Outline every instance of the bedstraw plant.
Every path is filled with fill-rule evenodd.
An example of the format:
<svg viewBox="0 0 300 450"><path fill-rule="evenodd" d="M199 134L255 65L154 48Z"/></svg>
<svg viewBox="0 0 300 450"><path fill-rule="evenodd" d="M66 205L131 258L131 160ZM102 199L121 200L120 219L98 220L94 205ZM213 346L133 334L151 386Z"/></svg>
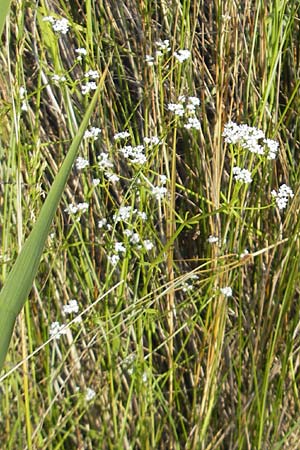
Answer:
<svg viewBox="0 0 300 450"><path fill-rule="evenodd" d="M299 1L231 0L189 0L129 2L61 0L13 0L0 5L1 56L0 151L1 278L0 311L0 449L184 449L189 450L298 449L300 437L299 404L299 146L300 138L299 115Z"/></svg>

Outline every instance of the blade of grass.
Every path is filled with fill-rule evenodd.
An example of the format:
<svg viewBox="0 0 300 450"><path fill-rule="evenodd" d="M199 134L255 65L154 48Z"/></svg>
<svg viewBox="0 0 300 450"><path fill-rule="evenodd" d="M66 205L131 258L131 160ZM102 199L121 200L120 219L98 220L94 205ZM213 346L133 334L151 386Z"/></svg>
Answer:
<svg viewBox="0 0 300 450"><path fill-rule="evenodd" d="M109 64L108 62L100 80L99 85L86 112L78 131L74 139L63 163L54 181L47 198L40 212L40 214L31 232L24 244L20 253L17 258L15 263L5 282L0 294L0 328L1 332L0 359L0 371L3 365L9 345L14 326L15 321L24 304L31 289L38 267L50 226L59 203L70 172L77 154L82 138L97 101L99 93L103 86Z"/></svg>
<svg viewBox="0 0 300 450"><path fill-rule="evenodd" d="M1 0L0 5L0 36L2 36L2 34L6 18L7 15L9 11L11 0Z"/></svg>

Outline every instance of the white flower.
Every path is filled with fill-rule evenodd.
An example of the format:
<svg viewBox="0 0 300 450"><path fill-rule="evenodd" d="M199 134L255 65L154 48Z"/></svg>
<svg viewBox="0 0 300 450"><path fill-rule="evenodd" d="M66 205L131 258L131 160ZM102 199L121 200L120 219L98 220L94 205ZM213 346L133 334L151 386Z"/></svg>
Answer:
<svg viewBox="0 0 300 450"><path fill-rule="evenodd" d="M160 41L156 41L156 45L159 50L159 52L166 52L171 50L170 43L169 45L169 40L158 40ZM156 55L159 56L161 55Z"/></svg>
<svg viewBox="0 0 300 450"><path fill-rule="evenodd" d="M87 211L89 205L87 204L89 203L84 202L82 203L78 203L77 205L78 211L84 212Z"/></svg>
<svg viewBox="0 0 300 450"><path fill-rule="evenodd" d="M63 210L66 212L70 214L75 214L77 213L78 209L77 205L70 204Z"/></svg>
<svg viewBox="0 0 300 450"><path fill-rule="evenodd" d="M186 292L193 289L193 285L186 282L182 283L182 288L183 292Z"/></svg>
<svg viewBox="0 0 300 450"><path fill-rule="evenodd" d="M255 154L263 155L266 154L267 159L271 160L276 158L278 150L279 144L275 141L270 139L266 139L263 131L255 127L251 127L245 124L239 125L233 122L229 122L224 126L223 137L225 138L225 142L231 144L240 144L244 148ZM268 148L265 150L264 146Z"/></svg>
<svg viewBox="0 0 300 450"><path fill-rule="evenodd" d="M159 180L161 184L161 185L165 185L167 181L167 177L164 175L160 175Z"/></svg>
<svg viewBox="0 0 300 450"><path fill-rule="evenodd" d="M76 168L77 170L81 170L88 166L89 166L89 162L87 160L82 157L78 157L76 160Z"/></svg>
<svg viewBox="0 0 300 450"><path fill-rule="evenodd" d="M79 309L79 307L77 301L78 300L73 299L72 300L68 300L70 301L65 305L63 307L63 314L65 315L67 314L78 313Z"/></svg>
<svg viewBox="0 0 300 450"><path fill-rule="evenodd" d="M97 71L93 70L91 70L87 71L84 75L86 76L84 77L90 78L94 80L99 78L99 73Z"/></svg>
<svg viewBox="0 0 300 450"><path fill-rule="evenodd" d="M98 228L100 228L100 229L106 226L107 224L107 219L105 218L101 219L98 221Z"/></svg>
<svg viewBox="0 0 300 450"><path fill-rule="evenodd" d="M121 208L120 206L118 213L113 215L113 220L115 220L117 222L122 221L126 221L129 219L130 219L132 212L132 207L130 206L122 206Z"/></svg>
<svg viewBox="0 0 300 450"><path fill-rule="evenodd" d="M148 376L146 372L144 371L142 375L142 382L145 383L148 381Z"/></svg>
<svg viewBox="0 0 300 450"><path fill-rule="evenodd" d="M67 33L69 29L69 22L67 19L63 18L59 20L54 21L56 22L52 25L54 31L64 34L68 34Z"/></svg>
<svg viewBox="0 0 300 450"><path fill-rule="evenodd" d="M61 76L56 74L53 74L51 78L53 82L57 83L66 81L66 80L65 76Z"/></svg>
<svg viewBox="0 0 300 450"><path fill-rule="evenodd" d="M181 117L184 115L185 109L184 111L184 107L181 103L175 104L177 103L169 103L167 107L169 111L173 112L176 115Z"/></svg>
<svg viewBox="0 0 300 450"><path fill-rule="evenodd" d="M223 133L223 137L225 138L225 142L233 144L242 143L245 147L248 143L249 148L255 142L256 144L259 139L264 139L265 137L264 133L262 130L244 124L240 125L230 121L225 125Z"/></svg>
<svg viewBox="0 0 300 450"><path fill-rule="evenodd" d="M131 229L125 229L124 231L124 235L128 237L132 236L133 232Z"/></svg>
<svg viewBox="0 0 300 450"><path fill-rule="evenodd" d="M130 238L130 242L134 244L136 244L140 242L140 238L138 234L139 233L133 233Z"/></svg>
<svg viewBox="0 0 300 450"><path fill-rule="evenodd" d="M95 391L93 389L89 388L86 389L85 400L87 401L91 401L96 395Z"/></svg>
<svg viewBox="0 0 300 450"><path fill-rule="evenodd" d="M123 155L123 156L131 162L134 163L142 165L147 161L146 157L144 153L144 147L143 145L139 145L134 147L130 145L124 147L119 150Z"/></svg>
<svg viewBox="0 0 300 450"><path fill-rule="evenodd" d="M219 242L219 238L216 236L210 235L207 240L210 244L218 243Z"/></svg>
<svg viewBox="0 0 300 450"><path fill-rule="evenodd" d="M43 17L42 21L47 22L54 23L55 21L54 17L50 16L47 16Z"/></svg>
<svg viewBox="0 0 300 450"><path fill-rule="evenodd" d="M269 139L264 139L263 141L264 143L267 147L268 148L267 159L276 159L277 154L278 152L279 144L277 141Z"/></svg>
<svg viewBox="0 0 300 450"><path fill-rule="evenodd" d="M84 203L73 204L69 204L65 209L64 211L70 214L77 214L75 213L80 212L84 213L88 208L88 203L82 202Z"/></svg>
<svg viewBox="0 0 300 450"><path fill-rule="evenodd" d="M246 169L242 169L238 167L233 167L233 174L236 181L239 181L245 183L251 183L252 181L251 173L250 171Z"/></svg>
<svg viewBox="0 0 300 450"><path fill-rule="evenodd" d="M98 178L94 178L92 181L93 186L95 187L99 185L100 183L100 179Z"/></svg>
<svg viewBox="0 0 300 450"><path fill-rule="evenodd" d="M200 99L194 96L189 96L188 98L189 104L193 105L194 106L199 106L200 104Z"/></svg>
<svg viewBox="0 0 300 450"><path fill-rule="evenodd" d="M87 50L84 48L77 48L76 50L75 48L75 52L79 55L82 56L86 56L87 54Z"/></svg>
<svg viewBox="0 0 300 450"><path fill-rule="evenodd" d="M52 339L52 337L57 340L60 339L61 335L66 334L67 331L65 327L64 329L64 325L59 325L61 324L57 321L51 323L49 334Z"/></svg>
<svg viewBox="0 0 300 450"><path fill-rule="evenodd" d="M177 52L174 52L173 55L177 60L181 63L190 58L191 54L191 52L189 50L185 49L181 49Z"/></svg>
<svg viewBox="0 0 300 450"><path fill-rule="evenodd" d="M91 139L96 140L99 136L101 132L101 129L96 127L91 127L91 128L85 131L84 135L84 139Z"/></svg>
<svg viewBox="0 0 300 450"><path fill-rule="evenodd" d="M19 89L19 93L20 97L21 100L25 98L26 96L26 87L25 89L22 85Z"/></svg>
<svg viewBox="0 0 300 450"><path fill-rule="evenodd" d="M118 263L120 259L119 255L115 254L111 255L107 255L109 256L107 257L109 262L114 266L118 264L116 263Z"/></svg>
<svg viewBox="0 0 300 450"><path fill-rule="evenodd" d="M105 170L109 169L113 167L113 163L112 162L109 158L108 154L104 152L101 152L99 156L98 154L97 160L98 158L98 165L100 169L104 171Z"/></svg>
<svg viewBox="0 0 300 450"><path fill-rule="evenodd" d="M242 253L239 255L241 259L245 257L249 254L249 251L246 249L244 249Z"/></svg>
<svg viewBox="0 0 300 450"><path fill-rule="evenodd" d="M291 188L285 184L281 185L277 193L274 189L271 193L271 194L275 199L277 205L280 210L285 209L287 205L289 197L292 198L294 197L294 194Z"/></svg>
<svg viewBox="0 0 300 450"><path fill-rule="evenodd" d="M137 211L137 213L138 217L139 217L143 220L147 220L147 214L145 212L141 211Z"/></svg>
<svg viewBox="0 0 300 450"><path fill-rule="evenodd" d="M228 297L232 296L232 288L230 287L223 287L225 288L221 288L220 290L222 294L226 297Z"/></svg>
<svg viewBox="0 0 300 450"><path fill-rule="evenodd" d="M107 170L104 175L105 175L105 176L111 183L115 183L119 181L119 176L111 172L107 172Z"/></svg>
<svg viewBox="0 0 300 450"><path fill-rule="evenodd" d="M95 82L93 81L90 82L90 81L83 85L81 87L81 91L83 95L85 95L89 93L89 92L97 89L97 86Z"/></svg>
<svg viewBox="0 0 300 450"><path fill-rule="evenodd" d="M68 20L64 18L60 19L55 19L55 18L51 16L47 16L43 18L43 21L48 22L50 22L52 25L53 30L59 33L66 34L69 30L69 22Z"/></svg>
<svg viewBox="0 0 300 450"><path fill-rule="evenodd" d="M24 100L21 105L21 110L24 111L28 111L28 106L25 100Z"/></svg>
<svg viewBox="0 0 300 450"><path fill-rule="evenodd" d="M121 242L116 242L114 248L115 252L119 252L124 253L126 252L126 249L123 243Z"/></svg>
<svg viewBox="0 0 300 450"><path fill-rule="evenodd" d="M151 241L147 239L148 240L144 240L143 243L144 246L147 251L150 251L154 246L154 245Z"/></svg>
<svg viewBox="0 0 300 450"><path fill-rule="evenodd" d="M185 125L184 123L184 128L189 129L194 129L199 130L201 129L201 125L199 120L197 118L193 117L189 117L188 120L188 121Z"/></svg>
<svg viewBox="0 0 300 450"><path fill-rule="evenodd" d="M150 55L146 55L145 58L145 62L146 62L148 66L153 66L154 64L154 57Z"/></svg>
<svg viewBox="0 0 300 450"><path fill-rule="evenodd" d="M149 145L157 145L161 144L161 140L157 137L156 136L152 137L143 137L145 138L143 140L144 144Z"/></svg>
<svg viewBox="0 0 300 450"><path fill-rule="evenodd" d="M113 136L114 140L124 139L128 137L130 137L130 133L126 131L122 131L124 132L119 132L117 133Z"/></svg>
<svg viewBox="0 0 300 450"><path fill-rule="evenodd" d="M159 200L165 196L167 192L167 189L165 187L155 186L152 189L152 193L155 197L158 201Z"/></svg>

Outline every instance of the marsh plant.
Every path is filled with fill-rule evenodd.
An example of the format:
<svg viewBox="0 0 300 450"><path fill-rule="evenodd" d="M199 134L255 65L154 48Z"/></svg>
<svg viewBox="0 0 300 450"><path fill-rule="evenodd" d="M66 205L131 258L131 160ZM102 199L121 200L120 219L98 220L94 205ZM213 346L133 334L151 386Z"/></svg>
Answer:
<svg viewBox="0 0 300 450"><path fill-rule="evenodd" d="M101 1L14 0L5 24L1 50L1 141L1 273L0 316L3 366L0 378L0 447L7 449L258 449L298 449L300 440L299 403L299 165L299 54L299 1L245 0L241 2L193 0L126 2Z"/></svg>

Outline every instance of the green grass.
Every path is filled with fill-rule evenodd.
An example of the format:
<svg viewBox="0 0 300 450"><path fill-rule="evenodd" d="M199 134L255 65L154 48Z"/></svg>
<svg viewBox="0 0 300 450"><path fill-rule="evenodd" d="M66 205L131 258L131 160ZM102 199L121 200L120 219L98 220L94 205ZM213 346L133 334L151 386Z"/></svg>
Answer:
<svg viewBox="0 0 300 450"><path fill-rule="evenodd" d="M299 409L299 141L299 1L180 1L108 2L51 0L38 2L12 1L10 19L5 24L0 53L1 60L0 149L1 280L12 291L26 292L21 278L15 287L8 281L10 272L25 241L37 220L46 198L89 107L94 93L83 95L81 89L86 71L97 70L104 83L87 127L99 127L102 131L98 139L82 139L78 154L90 163L84 170L73 168L51 225L33 287L17 322L0 378L0 449L167 449L235 450L298 449L300 436ZM224 125L231 121L261 128L267 137L279 141L280 147L276 160L270 160L224 142ZM185 120L168 111L168 103L177 103L179 95L199 97L196 113L201 129L185 129ZM150 136L157 136L161 143L146 147L144 164L132 163L120 151L124 145L140 146ZM278 210L270 192L286 182L295 194L283 211ZM51 23L41 20L48 15L69 20L70 28L67 34L54 33ZM151 66L145 62L146 55L155 55L158 40L170 39L170 49ZM253 181L249 185L235 182L232 172L234 165L251 170ZM100 153L105 153L113 165L107 169L120 178L111 182L98 165ZM58 340L50 336L51 323L69 324ZM68 205L88 202L87 211L73 215L67 212ZM63 305L76 298L80 311L64 316ZM180 49L190 49L191 57L180 64L172 54ZM118 220L119 207L131 207L126 220ZM112 136L126 129L130 137L117 141ZM78 61L75 48L85 48L88 54ZM153 193L153 187L167 188L158 200ZM226 297L219 288L232 287L232 296ZM210 235L220 238L215 245L206 241ZM53 74L66 77L64 81L53 82ZM86 397L89 388L96 393L90 401ZM115 266L110 259L114 253L120 258ZM122 243L126 251L114 249L117 242ZM20 94L20 87L27 88L23 98ZM97 222L108 219L100 229Z"/></svg>

